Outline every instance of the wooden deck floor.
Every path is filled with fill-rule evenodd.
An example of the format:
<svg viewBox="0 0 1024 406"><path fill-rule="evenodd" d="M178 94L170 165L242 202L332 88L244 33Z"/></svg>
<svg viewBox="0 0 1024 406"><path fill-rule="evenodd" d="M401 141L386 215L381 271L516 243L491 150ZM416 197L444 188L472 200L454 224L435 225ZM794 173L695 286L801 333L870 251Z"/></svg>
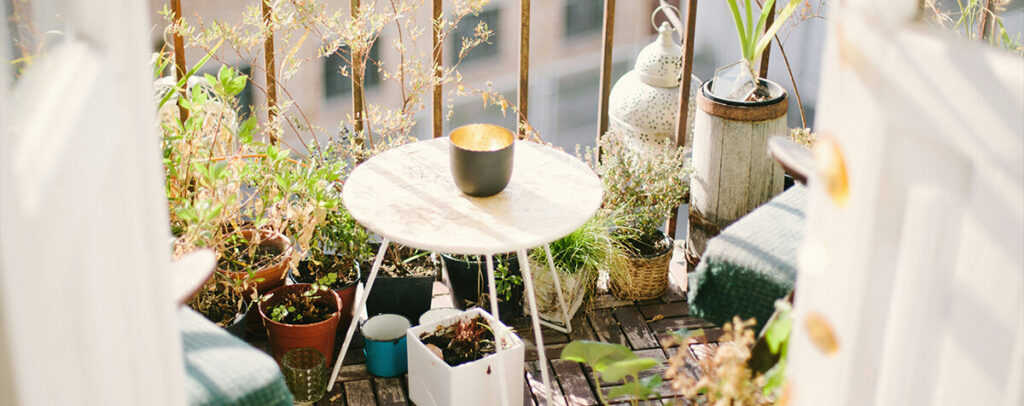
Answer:
<svg viewBox="0 0 1024 406"><path fill-rule="evenodd" d="M581 309L573 320L573 334L565 334L546 328L542 329L554 397L552 405L599 405L590 369L578 363L558 360L562 349L569 341L582 339L618 343L628 346L640 356L664 360L678 352L678 347L662 348L660 342L669 330L705 328L709 337L718 337L716 327L701 319L689 316L685 293L685 271L680 266L674 266L670 277L672 285L669 291L660 299L639 302L618 300L607 294L596 297L587 309ZM408 399L407 377L379 378L371 376L366 370L361 340L356 336L333 390L315 405L402 405L413 404ZM544 405L543 386L534 338L529 318L520 318L512 326L527 345L526 353L524 405ZM689 365L696 365L696 360L707 356L715 343L693 344L686 348ZM451 299L444 284L439 282L435 284L433 307L451 307ZM668 383L664 383L657 389L664 397L648 404L682 404L678 398L674 398ZM248 339L253 345L266 350L266 337L250 334ZM664 373L665 366L660 366L640 376ZM611 399L610 403L625 403L628 398ZM337 348L344 336L339 333ZM697 374L696 369L691 369L691 375Z"/></svg>

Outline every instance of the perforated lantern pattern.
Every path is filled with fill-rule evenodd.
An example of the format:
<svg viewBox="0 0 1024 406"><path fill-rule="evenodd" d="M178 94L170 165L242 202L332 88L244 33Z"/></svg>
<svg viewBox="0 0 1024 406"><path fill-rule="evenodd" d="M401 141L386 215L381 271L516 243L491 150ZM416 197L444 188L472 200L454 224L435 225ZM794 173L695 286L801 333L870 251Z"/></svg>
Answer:
<svg viewBox="0 0 1024 406"><path fill-rule="evenodd" d="M680 54L680 46L672 41L671 30L666 22L659 29L659 37L639 53L634 69L628 72L616 82L611 91L609 101L609 129L610 133L620 136L628 147L641 151L662 149L675 146L675 127L679 101L678 91L681 65ZM692 137L692 119L695 105L694 98L700 82L696 77L692 77L686 134L688 146Z"/></svg>

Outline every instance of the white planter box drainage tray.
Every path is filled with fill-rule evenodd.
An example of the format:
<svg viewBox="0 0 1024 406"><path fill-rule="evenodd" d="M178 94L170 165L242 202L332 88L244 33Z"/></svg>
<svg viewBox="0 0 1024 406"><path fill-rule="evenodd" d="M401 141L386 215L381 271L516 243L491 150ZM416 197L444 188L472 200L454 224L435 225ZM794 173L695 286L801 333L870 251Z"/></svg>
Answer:
<svg viewBox="0 0 1024 406"><path fill-rule="evenodd" d="M411 401L420 406L461 405L521 405L523 396L525 347L520 339L508 328L480 308L474 308L428 324L407 329L409 394ZM428 349L419 338L421 334L434 332L438 326L449 326L460 320L468 320L480 315L499 331L495 334L501 337L502 350L478 360L452 367Z"/></svg>

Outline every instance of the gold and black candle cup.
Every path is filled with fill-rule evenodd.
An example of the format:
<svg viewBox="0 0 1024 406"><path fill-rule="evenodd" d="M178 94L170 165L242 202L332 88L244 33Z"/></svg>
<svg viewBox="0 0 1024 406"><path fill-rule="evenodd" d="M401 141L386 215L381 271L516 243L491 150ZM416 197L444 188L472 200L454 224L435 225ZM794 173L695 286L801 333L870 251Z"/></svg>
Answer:
<svg viewBox="0 0 1024 406"><path fill-rule="evenodd" d="M454 129L449 135L450 145L450 166L454 181L461 190L468 195L478 197L485 197L497 194L506 188L509 183L513 169L514 147L515 136L511 131L499 126L488 124L471 124Z"/></svg>

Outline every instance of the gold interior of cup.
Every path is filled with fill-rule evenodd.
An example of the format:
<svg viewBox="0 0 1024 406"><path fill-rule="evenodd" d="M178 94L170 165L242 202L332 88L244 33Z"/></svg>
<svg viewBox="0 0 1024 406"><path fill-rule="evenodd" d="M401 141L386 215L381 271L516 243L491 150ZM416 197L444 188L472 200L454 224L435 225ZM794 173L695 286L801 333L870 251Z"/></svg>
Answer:
<svg viewBox="0 0 1024 406"><path fill-rule="evenodd" d="M458 128L452 131L449 136L451 142L456 146L465 150L478 151L495 151L500 150L512 144L515 138L512 132L500 126L488 124L470 124Z"/></svg>

